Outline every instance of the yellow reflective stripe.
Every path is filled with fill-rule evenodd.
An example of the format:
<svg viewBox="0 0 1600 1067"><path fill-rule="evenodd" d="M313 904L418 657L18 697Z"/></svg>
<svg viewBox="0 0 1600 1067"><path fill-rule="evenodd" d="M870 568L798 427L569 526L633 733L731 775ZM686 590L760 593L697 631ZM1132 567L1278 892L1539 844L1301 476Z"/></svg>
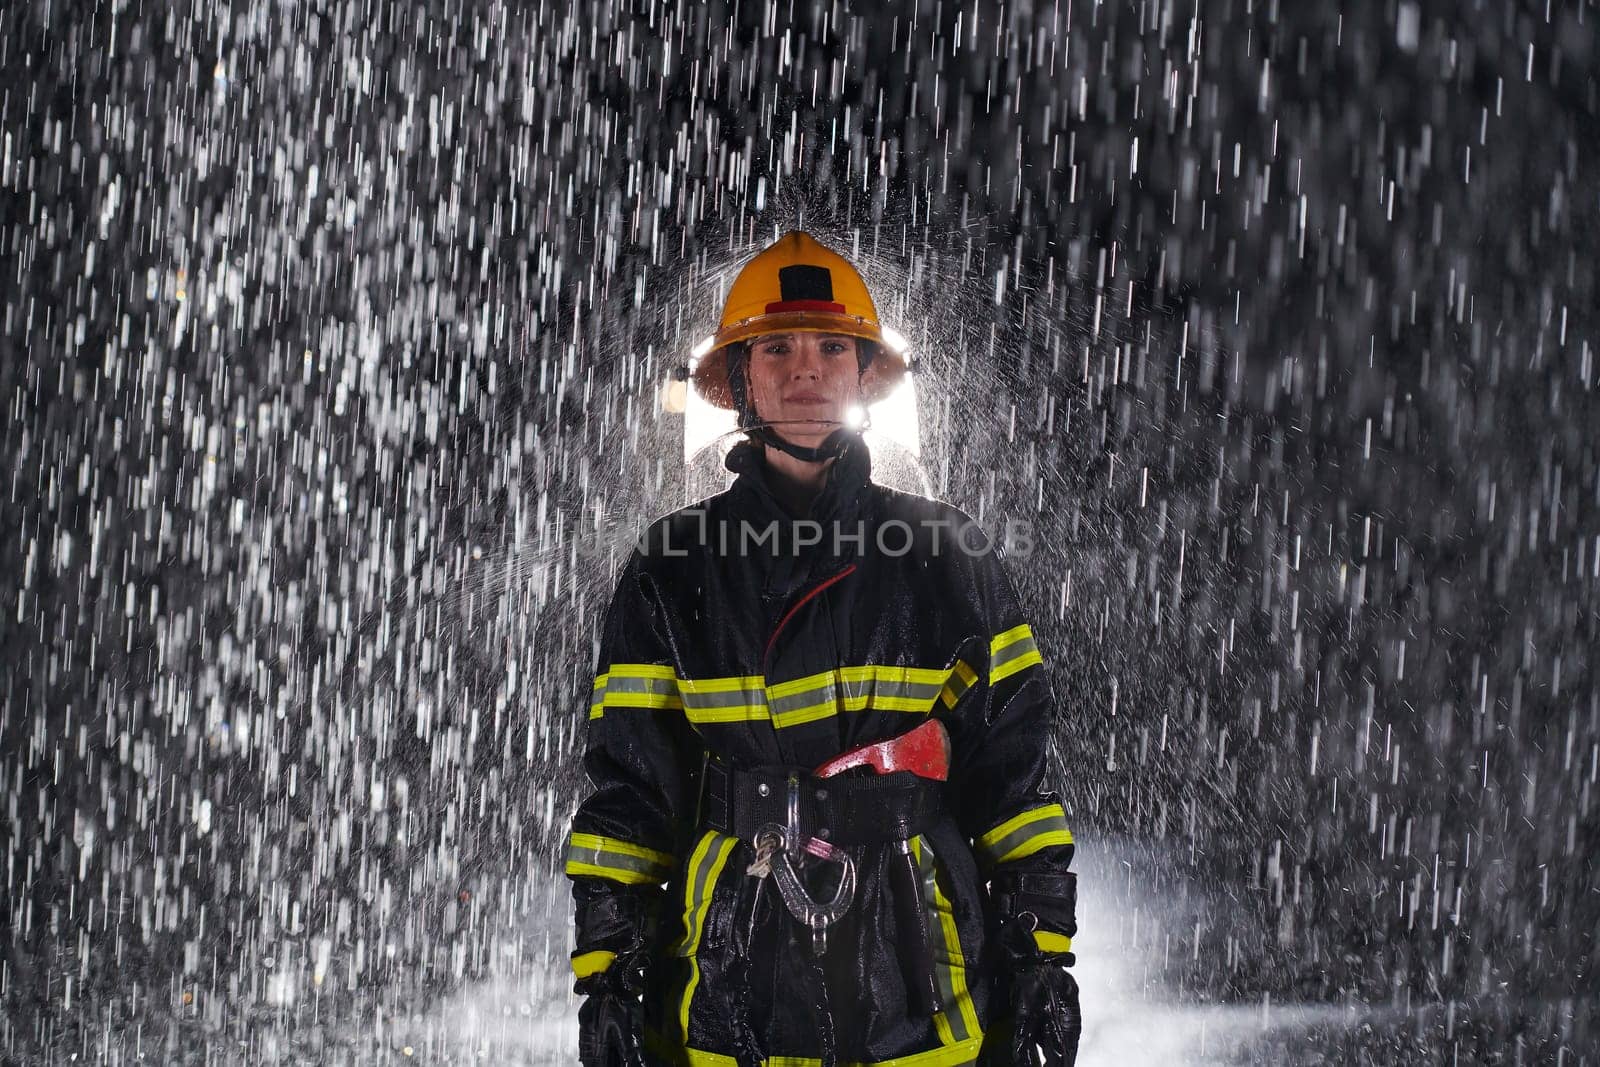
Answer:
<svg viewBox="0 0 1600 1067"><path fill-rule="evenodd" d="M675 669L668 664L613 663L607 673L613 678L632 678L676 681Z"/></svg>
<svg viewBox="0 0 1600 1067"><path fill-rule="evenodd" d="M1036 946L1043 952L1071 952L1072 939L1068 936L1041 930L1034 930L1033 935Z"/></svg>
<svg viewBox="0 0 1600 1067"><path fill-rule="evenodd" d="M944 932L951 959L951 980L966 1037L982 1032L975 1012L975 1008L965 983L965 963L960 947L959 937L951 905L942 892L935 877L933 881L935 903ZM936 857L929 845L925 850L932 870L936 872Z"/></svg>
<svg viewBox="0 0 1600 1067"><path fill-rule="evenodd" d="M842 1063L840 1067L969 1067L977 1062L983 1039L981 1035L950 1045L883 1061L853 1061ZM689 1048L671 1050L675 1059L680 1058L692 1067L738 1067L738 1061L731 1056ZM764 1058L761 1062L764 1067L821 1067L822 1060L815 1058L781 1056ZM649 1045L655 1052L663 1051L662 1043L653 1042Z"/></svg>
<svg viewBox="0 0 1600 1067"><path fill-rule="evenodd" d="M846 711L877 710L926 714L932 710L952 670L908 667L897 665L866 665L833 669L767 686L761 676L677 680L688 719L697 725L769 720L780 729L816 722L837 713L841 705Z"/></svg>
<svg viewBox="0 0 1600 1067"><path fill-rule="evenodd" d="M874 1063L862 1067L963 1067L976 1063L982 1045L983 1037L981 1032L976 1036L945 1047Z"/></svg>
<svg viewBox="0 0 1600 1067"><path fill-rule="evenodd" d="M685 987L680 1008L680 1021L685 1042L688 1034L691 1001L700 976L696 954L717 880L738 841L730 836L708 831L702 837L692 855L685 881L684 939L676 948L679 954L688 956L690 966L690 975Z"/></svg>
<svg viewBox="0 0 1600 1067"><path fill-rule="evenodd" d="M886 664L871 664L838 668L767 686L764 676L734 676L694 679L677 677L670 665L616 664L594 681L589 718L600 719L607 708L683 709L690 722L699 725L770 721L779 729L816 722L840 711L872 710L928 714L942 698L948 707L977 679L975 671L959 659L951 668L925 668Z"/></svg>
<svg viewBox="0 0 1600 1067"><path fill-rule="evenodd" d="M837 672L847 710L860 710L869 705L876 710L901 711L913 713L929 713L951 673L950 669L919 668L895 665L870 665L861 667L840 668Z"/></svg>
<svg viewBox="0 0 1600 1067"><path fill-rule="evenodd" d="M576 978L582 979L607 970L615 958L615 953L607 950L596 950L572 956L572 968Z"/></svg>
<svg viewBox="0 0 1600 1067"><path fill-rule="evenodd" d="M693 724L720 723L763 720L769 717L763 676L733 676L729 677L698 679L680 679L678 683L686 715Z"/></svg>
<svg viewBox="0 0 1600 1067"><path fill-rule="evenodd" d="M767 686L767 695L772 711L774 727L779 728L801 725L828 717L836 713L838 701L835 685L836 672L831 670Z"/></svg>
<svg viewBox="0 0 1600 1067"><path fill-rule="evenodd" d="M833 670L819 673L768 686L767 697L772 710L774 726L780 728L812 722L832 715L836 710L837 698L835 692Z"/></svg>
<svg viewBox="0 0 1600 1067"><path fill-rule="evenodd" d="M920 835L910 841L921 883L924 907L931 935L944 952L934 951L935 978L945 1009L934 1016L935 1027L943 1043L948 1046L958 1045L982 1034L965 980L966 967L952 910L937 882L937 861L930 844Z"/></svg>
<svg viewBox="0 0 1600 1067"><path fill-rule="evenodd" d="M942 685L950 670L939 668L925 668L903 665L867 664L869 665L838 667L836 673L846 682L862 682L875 680L938 685Z"/></svg>
<svg viewBox="0 0 1600 1067"><path fill-rule="evenodd" d="M629 842L593 834L573 832L569 836L566 852L565 872L569 875L595 876L631 885L658 884L670 877L674 861L670 855Z"/></svg>
<svg viewBox="0 0 1600 1067"><path fill-rule="evenodd" d="M1003 632L992 639L990 647L990 662L989 681L992 685L1030 666L1043 663L1030 626L1024 623Z"/></svg>
<svg viewBox="0 0 1600 1067"><path fill-rule="evenodd" d="M958 701L976 682L978 678L977 672L963 660L957 660L952 670L951 675L939 699L948 708L953 708Z"/></svg>
<svg viewBox="0 0 1600 1067"><path fill-rule="evenodd" d="M638 858L659 866L672 867L673 857L668 854L626 841L587 833L571 833L569 840L569 846L600 851L607 851Z"/></svg>
<svg viewBox="0 0 1600 1067"><path fill-rule="evenodd" d="M629 885L658 885L664 880L647 873L569 860L565 864L565 873L570 876L582 876L599 877Z"/></svg>
<svg viewBox="0 0 1600 1067"><path fill-rule="evenodd" d="M773 716L774 727L781 729L806 724L828 718L837 712L837 702L834 698L821 701Z"/></svg>
<svg viewBox="0 0 1600 1067"><path fill-rule="evenodd" d="M990 683L994 684L1031 666L1042 664L1042 656L1036 649L995 668L990 674Z"/></svg>
<svg viewBox="0 0 1600 1067"><path fill-rule="evenodd" d="M1059 803L1051 803L1024 811L985 833L976 843L978 852L990 863L1002 863L1024 858L1052 845L1073 845L1073 837L1067 826L1064 810Z"/></svg>
<svg viewBox="0 0 1600 1067"><path fill-rule="evenodd" d="M1004 863L1016 861L1032 855L1047 847L1058 846L1069 846L1075 844L1070 830L1059 830L1036 834L1018 847L1000 856L995 862Z"/></svg>
<svg viewBox="0 0 1600 1067"><path fill-rule="evenodd" d="M991 641L991 656L1021 641L1032 638L1031 627L1026 623L1022 623L995 636Z"/></svg>
<svg viewBox="0 0 1600 1067"><path fill-rule="evenodd" d="M946 669L871 664L838 668L769 686L767 694L775 727L784 728L816 721L834 714L842 706L847 711L875 710L926 714L930 712L951 672Z"/></svg>
<svg viewBox="0 0 1600 1067"><path fill-rule="evenodd" d="M610 666L609 670L597 676L592 689L590 712L590 720L602 718L606 708L678 709L682 706L678 691L678 681L673 666L658 664L617 663Z"/></svg>
<svg viewBox="0 0 1600 1067"><path fill-rule="evenodd" d="M986 849L992 849L996 843L1024 826L1046 818L1053 814L1059 814L1064 821L1064 811L1059 804L1053 803L1025 810L984 833L979 840L979 844Z"/></svg>

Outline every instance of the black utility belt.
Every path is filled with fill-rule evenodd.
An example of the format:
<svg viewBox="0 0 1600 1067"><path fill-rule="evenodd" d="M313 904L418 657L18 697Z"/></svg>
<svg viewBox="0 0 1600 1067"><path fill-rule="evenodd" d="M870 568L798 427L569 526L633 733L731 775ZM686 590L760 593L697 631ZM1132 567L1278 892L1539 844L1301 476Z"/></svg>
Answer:
<svg viewBox="0 0 1600 1067"><path fill-rule="evenodd" d="M763 827L773 824L790 829L802 842L813 837L839 846L893 843L927 832L943 814L943 782L903 771L886 774L818 778L784 767L733 768L713 757L706 764L702 785L699 822L702 826L752 842ZM794 798L790 796L791 775L798 780Z"/></svg>

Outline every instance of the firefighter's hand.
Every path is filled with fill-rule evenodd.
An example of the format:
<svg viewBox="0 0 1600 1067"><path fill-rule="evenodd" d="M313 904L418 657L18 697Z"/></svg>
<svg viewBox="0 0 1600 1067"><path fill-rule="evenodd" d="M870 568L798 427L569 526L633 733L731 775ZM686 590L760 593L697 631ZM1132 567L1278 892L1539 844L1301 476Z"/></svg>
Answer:
<svg viewBox="0 0 1600 1067"><path fill-rule="evenodd" d="M1014 1017L1011 1039L1011 1060L1014 1065L1035 1065L1041 1062L1049 1067L1071 1067L1075 1063L1082 1026L1077 983L1066 967L1040 956L1035 962L1024 964L1012 977Z"/></svg>
<svg viewBox="0 0 1600 1067"><path fill-rule="evenodd" d="M640 1044L643 1031L642 1009L639 996L642 983L638 962L625 958L618 958L605 970L577 982L573 990L586 998L579 1011L579 1059L583 1067L646 1067L647 1063Z"/></svg>
<svg viewBox="0 0 1600 1067"><path fill-rule="evenodd" d="M644 1067L645 1062L640 1045L642 1029L642 1010L638 998L608 994L598 994L588 997L580 1008L579 1060L583 1067Z"/></svg>
<svg viewBox="0 0 1600 1067"><path fill-rule="evenodd" d="M1067 968L1076 961L1073 952L1043 952L1036 946L1033 931L1038 921L1034 915L1027 914L1004 921L998 937L1007 961L1010 1013L1009 1032L1002 1030L995 1043L994 1055L1012 1067L1074 1067L1082 1028L1078 985Z"/></svg>

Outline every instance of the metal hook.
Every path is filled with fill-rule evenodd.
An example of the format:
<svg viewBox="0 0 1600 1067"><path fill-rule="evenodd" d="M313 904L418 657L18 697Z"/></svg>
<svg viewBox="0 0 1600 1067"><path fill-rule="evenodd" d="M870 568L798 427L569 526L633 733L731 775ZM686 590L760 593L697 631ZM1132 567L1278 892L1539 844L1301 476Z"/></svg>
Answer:
<svg viewBox="0 0 1600 1067"><path fill-rule="evenodd" d="M767 823L755 835L756 860L746 872L762 879L769 873L774 876L780 895L791 914L811 931L814 954L821 955L825 948L826 928L843 915L853 901L856 882L855 862L849 853L815 836L802 841L799 816L800 776L792 773L787 780L786 812L788 824ZM831 899L821 903L810 896L794 864L803 853L840 867L839 881Z"/></svg>

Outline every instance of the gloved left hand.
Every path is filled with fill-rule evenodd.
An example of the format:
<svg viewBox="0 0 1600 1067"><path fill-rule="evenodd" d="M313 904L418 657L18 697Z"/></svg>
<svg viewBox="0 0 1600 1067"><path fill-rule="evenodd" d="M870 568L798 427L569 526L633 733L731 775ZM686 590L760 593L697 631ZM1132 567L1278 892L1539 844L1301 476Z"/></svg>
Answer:
<svg viewBox="0 0 1600 1067"><path fill-rule="evenodd" d="M1074 1067L1083 1024L1077 982L1067 968L1076 961L1073 952L1045 952L1038 949L1033 936L1036 917L1025 914L1005 921L1000 932L1000 943L1009 962L1009 1032L1004 1034L1004 1051L1011 1067Z"/></svg>
<svg viewBox="0 0 1600 1067"><path fill-rule="evenodd" d="M583 1067L645 1067L648 1063L642 1050L643 1018L639 996L642 986L641 965L637 957L618 957L608 968L578 981L573 991L586 998L579 1011L579 1059Z"/></svg>
<svg viewBox="0 0 1600 1067"><path fill-rule="evenodd" d="M1022 965L1012 978L1014 1012L1011 1036L1011 1058L1014 1065L1035 1065L1041 1062L1049 1067L1071 1067L1075 1062L1082 1029L1078 984L1063 964L1044 956Z"/></svg>

